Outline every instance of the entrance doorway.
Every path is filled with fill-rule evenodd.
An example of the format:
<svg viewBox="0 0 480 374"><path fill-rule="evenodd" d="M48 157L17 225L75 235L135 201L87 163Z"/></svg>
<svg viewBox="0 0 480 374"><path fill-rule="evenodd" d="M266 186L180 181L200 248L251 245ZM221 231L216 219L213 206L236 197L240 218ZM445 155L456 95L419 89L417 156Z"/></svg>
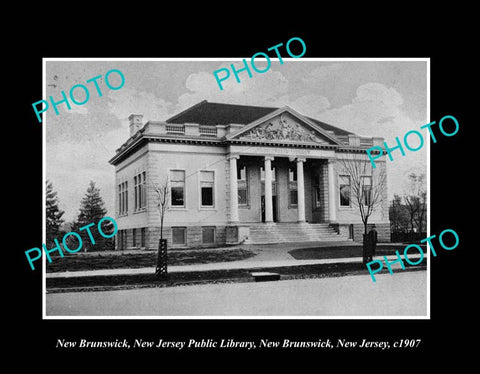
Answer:
<svg viewBox="0 0 480 374"><path fill-rule="evenodd" d="M277 222L277 197L278 196L274 195L272 197L272 210L273 222ZM262 222L265 222L265 197L263 194L261 197L261 216Z"/></svg>

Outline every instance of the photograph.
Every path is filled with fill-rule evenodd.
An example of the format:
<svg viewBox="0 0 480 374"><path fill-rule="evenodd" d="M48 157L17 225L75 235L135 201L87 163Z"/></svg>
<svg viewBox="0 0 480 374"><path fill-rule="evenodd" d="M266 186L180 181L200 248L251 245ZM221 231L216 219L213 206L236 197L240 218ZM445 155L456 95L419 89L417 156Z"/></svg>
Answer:
<svg viewBox="0 0 480 374"><path fill-rule="evenodd" d="M27 266L42 272L42 319L308 319L430 319L430 262L458 245L459 237L452 226L438 232L430 231L430 146L457 134L460 124L454 113L430 119L430 57L365 58L317 58L305 56L305 41L292 36L279 53L257 53L245 58L83 58L43 57L43 98L32 103L32 110L43 131L43 185L44 243L26 252Z"/></svg>

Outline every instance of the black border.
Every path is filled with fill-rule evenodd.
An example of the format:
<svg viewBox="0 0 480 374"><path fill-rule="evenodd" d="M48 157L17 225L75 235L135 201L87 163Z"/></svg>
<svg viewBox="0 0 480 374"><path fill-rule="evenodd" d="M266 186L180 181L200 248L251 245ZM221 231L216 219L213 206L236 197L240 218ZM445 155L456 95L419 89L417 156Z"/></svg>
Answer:
<svg viewBox="0 0 480 374"><path fill-rule="evenodd" d="M182 367L191 355L205 363L216 364L218 359L234 357L239 366L238 355L269 362L288 362L292 353L300 357L311 356L318 362L333 357L339 369L346 363L342 358L360 351L286 350L222 351L207 349L184 351L151 351L59 350L55 348L56 339L63 337L71 339L144 338L200 339L217 338L311 339L362 338L393 340L403 338L422 338L422 345L415 350L363 351L359 367L376 365L369 359L380 356L390 359L394 356L423 360L429 356L456 355L465 349L465 331L471 330L470 299L462 294L474 272L464 265L471 263L467 242L467 231L464 221L469 204L466 193L460 193L460 181L465 174L460 166L467 156L466 138L471 137L471 107L467 106L469 71L465 66L467 57L459 56L461 46L455 44L453 31L428 29L407 31L404 24L401 31L382 40L382 26L392 30L395 26L386 22L365 27L332 29L302 25L297 27L259 25L250 33L223 23L209 33L202 27L191 26L183 33L179 31L186 25L147 27L116 29L114 34L103 33L106 39L101 42L95 32L82 38L82 43L59 39L28 46L22 57L21 80L15 80L18 91L15 101L19 118L15 133L21 152L17 149L8 153L14 158L13 167L20 175L19 183L24 187L19 191L22 215L15 215L15 228L20 229L8 264L11 280L7 286L17 328L9 347L16 352L24 352L26 341L31 349L44 358L72 358L73 368L88 367L89 359L113 360L117 363L128 362L132 353L144 363L148 357L153 363L168 359ZM446 228L455 229L462 244L452 252L440 250L438 257L431 260L431 320L199 320L42 320L41 271L32 272L26 265L24 251L41 243L42 132L42 125L38 123L30 105L42 96L42 57L229 57L248 56L296 36L301 37L307 45L306 57L429 57L431 61L431 121L437 121L445 115L454 115L460 123L460 133L450 138L439 136L437 144L431 144L431 234L439 233ZM47 28L53 35L57 27ZM19 45L28 41L18 38Z"/></svg>

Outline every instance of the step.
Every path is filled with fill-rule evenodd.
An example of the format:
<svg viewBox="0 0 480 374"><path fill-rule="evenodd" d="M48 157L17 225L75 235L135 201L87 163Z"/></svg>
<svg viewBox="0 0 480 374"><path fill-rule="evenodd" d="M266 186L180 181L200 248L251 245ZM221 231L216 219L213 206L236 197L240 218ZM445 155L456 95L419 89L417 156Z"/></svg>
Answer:
<svg viewBox="0 0 480 374"><path fill-rule="evenodd" d="M280 274L276 273L268 272L252 272L251 274L254 278L256 282L267 281L275 281L280 280Z"/></svg>
<svg viewBox="0 0 480 374"><path fill-rule="evenodd" d="M296 240L280 239L271 239L259 240L253 239L249 238L251 239L245 240L245 244L275 244L279 243L306 242L304 243L325 242L347 241L350 239L343 238L320 240L311 240L303 238L301 239Z"/></svg>
<svg viewBox="0 0 480 374"><path fill-rule="evenodd" d="M250 235L245 243L258 244L277 243L298 242L335 241L345 241L350 240L345 235L340 235L327 223L311 224L307 223L303 224L293 223L278 223L274 224L262 224L252 225L250 228Z"/></svg>
<svg viewBox="0 0 480 374"><path fill-rule="evenodd" d="M286 228L278 227L262 228L256 227L252 227L250 231L299 231L303 231L324 232L334 232L334 230L330 228L310 228L312 227L306 228L300 228L288 227Z"/></svg>
<svg viewBox="0 0 480 374"><path fill-rule="evenodd" d="M335 236L333 237L342 236L335 233L325 233L321 234L317 233L291 233L287 235L286 233L254 233L250 232L250 236L259 237L268 237L272 236L285 237L306 236L313 237L317 237L319 238L324 237Z"/></svg>

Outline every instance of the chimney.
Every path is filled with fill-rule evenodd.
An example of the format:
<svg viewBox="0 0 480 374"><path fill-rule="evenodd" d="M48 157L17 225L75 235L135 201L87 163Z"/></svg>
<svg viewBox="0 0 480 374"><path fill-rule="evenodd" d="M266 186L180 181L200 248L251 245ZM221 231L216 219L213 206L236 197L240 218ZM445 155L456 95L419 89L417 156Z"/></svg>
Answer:
<svg viewBox="0 0 480 374"><path fill-rule="evenodd" d="M131 114L128 118L130 125L129 123L130 133L130 137L134 135L138 130L142 128L143 125L142 122L143 115L135 114Z"/></svg>

